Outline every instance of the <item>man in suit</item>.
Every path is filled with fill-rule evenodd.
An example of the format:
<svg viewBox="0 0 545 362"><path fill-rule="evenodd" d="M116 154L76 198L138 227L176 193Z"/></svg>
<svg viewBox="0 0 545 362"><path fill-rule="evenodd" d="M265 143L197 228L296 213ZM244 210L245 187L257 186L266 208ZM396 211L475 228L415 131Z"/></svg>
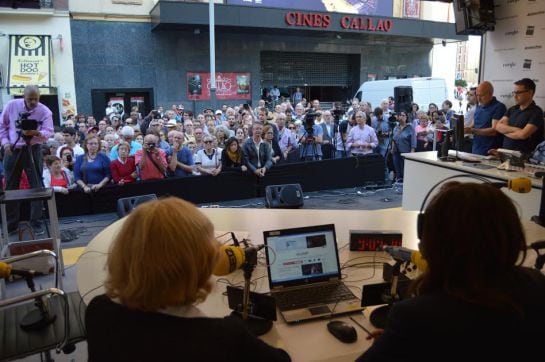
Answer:
<svg viewBox="0 0 545 362"><path fill-rule="evenodd" d="M335 149L334 145L334 141L335 125L333 122L333 117L331 111L327 110L322 113L322 118L324 122L320 124L323 130L322 143L322 151L324 159L334 158Z"/></svg>
<svg viewBox="0 0 545 362"><path fill-rule="evenodd" d="M262 139L263 123L257 122L252 125L252 138L250 138L244 143L242 148L245 155L248 169L256 175L256 176L261 177L265 176L266 171L272 167L272 155L270 146Z"/></svg>

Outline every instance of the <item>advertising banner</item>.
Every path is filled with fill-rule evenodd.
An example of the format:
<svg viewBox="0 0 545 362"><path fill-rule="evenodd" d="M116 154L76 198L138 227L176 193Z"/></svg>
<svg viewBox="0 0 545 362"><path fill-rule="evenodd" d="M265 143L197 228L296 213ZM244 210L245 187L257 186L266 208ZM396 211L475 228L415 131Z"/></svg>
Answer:
<svg viewBox="0 0 545 362"><path fill-rule="evenodd" d="M251 98L250 73L222 73L218 72L216 75L216 98L219 100L250 100ZM198 72L187 72L187 98L191 100L210 100L210 73Z"/></svg>
<svg viewBox="0 0 545 362"><path fill-rule="evenodd" d="M416 18L416 19L420 18L420 0L404 0L403 7L403 17L410 18Z"/></svg>
<svg viewBox="0 0 545 362"><path fill-rule="evenodd" d="M36 85L42 88L48 88L52 86L51 81L51 70L52 66L51 51L51 37L48 35L10 35L9 42L9 64L7 80L7 88L23 88L28 85Z"/></svg>
<svg viewBox="0 0 545 362"><path fill-rule="evenodd" d="M376 16L393 17L393 0L335 0L319 1L297 0L227 0L226 4L260 7L307 10L325 12L334 12L355 14Z"/></svg>

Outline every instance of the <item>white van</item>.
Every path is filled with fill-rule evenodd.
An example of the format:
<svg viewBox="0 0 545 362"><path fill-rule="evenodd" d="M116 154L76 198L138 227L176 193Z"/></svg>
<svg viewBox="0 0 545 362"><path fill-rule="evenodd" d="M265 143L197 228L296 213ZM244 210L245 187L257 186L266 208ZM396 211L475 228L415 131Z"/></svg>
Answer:
<svg viewBox="0 0 545 362"><path fill-rule="evenodd" d="M436 103L441 110L441 104L448 99L448 93L445 78L412 78L387 80L369 81L362 84L354 97L371 103L373 109L380 106L382 100L386 99L390 96L394 97L394 88L398 86L411 86L413 91L413 102L419 104L420 110L427 111L429 103Z"/></svg>

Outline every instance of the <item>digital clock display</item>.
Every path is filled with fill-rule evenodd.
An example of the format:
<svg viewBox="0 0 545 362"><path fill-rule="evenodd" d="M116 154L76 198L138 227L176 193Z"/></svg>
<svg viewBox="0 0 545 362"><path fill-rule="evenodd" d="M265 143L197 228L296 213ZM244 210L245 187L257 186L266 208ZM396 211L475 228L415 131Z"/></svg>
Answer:
<svg viewBox="0 0 545 362"><path fill-rule="evenodd" d="M395 231L358 231L350 230L350 251L377 251L381 247L386 245L389 246L402 246L402 233Z"/></svg>

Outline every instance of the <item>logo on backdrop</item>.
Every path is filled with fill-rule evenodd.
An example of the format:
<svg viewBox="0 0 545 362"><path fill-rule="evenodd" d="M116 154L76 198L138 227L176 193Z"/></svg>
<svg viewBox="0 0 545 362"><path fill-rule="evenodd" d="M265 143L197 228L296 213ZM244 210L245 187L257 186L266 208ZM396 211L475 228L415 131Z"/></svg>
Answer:
<svg viewBox="0 0 545 362"><path fill-rule="evenodd" d="M513 30L511 31L505 32L505 35L508 36L514 36L520 32L517 30Z"/></svg>
<svg viewBox="0 0 545 362"><path fill-rule="evenodd" d="M503 66L505 68L509 68L511 69L515 67L516 65L516 63L515 62L512 62L508 63L504 63Z"/></svg>
<svg viewBox="0 0 545 362"><path fill-rule="evenodd" d="M511 51L515 50L515 48L497 48L493 50L496 52Z"/></svg>
<svg viewBox="0 0 545 362"><path fill-rule="evenodd" d="M515 81L512 79L492 79L491 82L494 83L498 83L507 82L511 83Z"/></svg>
<svg viewBox="0 0 545 362"><path fill-rule="evenodd" d="M514 19L518 17L518 15L510 15L512 16L498 17L496 19L497 23L498 21L502 21Z"/></svg>
<svg viewBox="0 0 545 362"><path fill-rule="evenodd" d="M532 59L525 59L523 65L523 70L531 70L532 66Z"/></svg>
<svg viewBox="0 0 545 362"><path fill-rule="evenodd" d="M540 45L533 45L531 46L525 46L525 48L523 49L527 50L531 50L542 49L542 46Z"/></svg>
<svg viewBox="0 0 545 362"><path fill-rule="evenodd" d="M525 37L532 37L534 36L535 26L531 25L529 25L530 26L527 26L525 35L527 36Z"/></svg>
<svg viewBox="0 0 545 362"><path fill-rule="evenodd" d="M530 12L526 15L528 16L532 16L545 14L545 12L543 9L542 11Z"/></svg>

